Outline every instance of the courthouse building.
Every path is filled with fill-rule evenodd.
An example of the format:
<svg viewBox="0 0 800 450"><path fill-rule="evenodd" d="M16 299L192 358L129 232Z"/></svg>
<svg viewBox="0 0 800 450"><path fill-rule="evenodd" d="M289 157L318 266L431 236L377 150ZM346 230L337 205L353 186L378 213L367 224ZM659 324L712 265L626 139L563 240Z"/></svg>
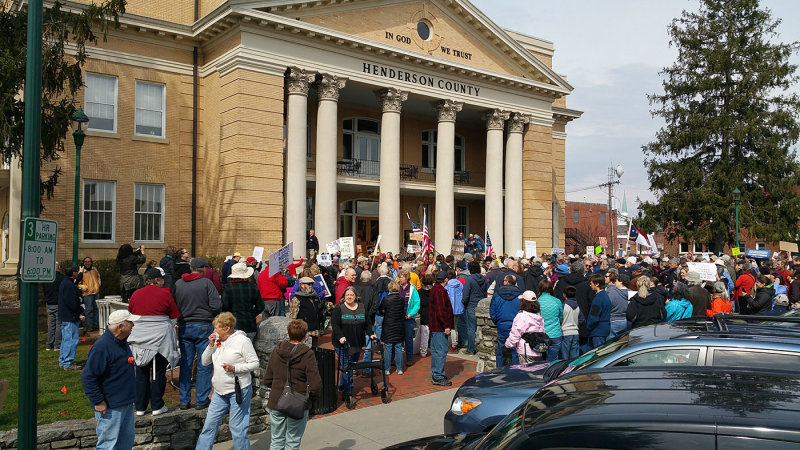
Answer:
<svg viewBox="0 0 800 450"><path fill-rule="evenodd" d="M539 249L564 246L565 125L582 114L565 105L572 86L552 68L554 43L501 28L467 0L316 0L312 1L128 0L121 27L88 51L84 89L78 100L90 119L81 162L79 254L110 259L122 243L145 244L149 259L158 260L165 244L188 247L196 255L225 255L263 245L267 253L293 241L296 256L302 254L307 230L314 227L322 246L340 236L352 236L365 248L381 236L381 251L404 250L411 227L405 213L418 223L426 212L434 240L448 254L454 230L482 234L488 229L497 253L522 250L524 240L535 240ZM59 260L71 256L75 152L70 135L66 138L67 150L57 164L63 171L53 199L45 201L43 216L59 221ZM3 224L3 259L5 274L16 270L19 237L20 169L13 160L0 193L8 199ZM82 2L67 2L78 9Z"/></svg>

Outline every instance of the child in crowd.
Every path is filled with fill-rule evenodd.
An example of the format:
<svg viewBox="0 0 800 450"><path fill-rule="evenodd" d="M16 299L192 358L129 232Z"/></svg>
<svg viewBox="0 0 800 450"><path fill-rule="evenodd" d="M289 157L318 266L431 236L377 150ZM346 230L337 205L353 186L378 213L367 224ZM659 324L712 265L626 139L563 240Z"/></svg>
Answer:
<svg viewBox="0 0 800 450"><path fill-rule="evenodd" d="M564 290L564 308L562 321L561 325L562 329L562 341L559 358L562 359L570 359L579 356L579 325L586 321L575 299L576 289L574 286L567 286Z"/></svg>

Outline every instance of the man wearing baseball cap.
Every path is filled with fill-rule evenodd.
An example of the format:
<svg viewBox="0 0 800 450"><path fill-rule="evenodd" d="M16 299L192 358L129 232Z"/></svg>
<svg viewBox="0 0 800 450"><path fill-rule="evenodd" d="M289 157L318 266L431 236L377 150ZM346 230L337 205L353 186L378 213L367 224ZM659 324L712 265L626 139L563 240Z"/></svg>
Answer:
<svg viewBox="0 0 800 450"><path fill-rule="evenodd" d="M90 349L87 362L81 377L83 388L94 408L96 421L97 448L132 448L135 434L133 405L136 396L135 387L136 383L133 366L134 359L127 341L135 322L142 317L132 314L125 310L118 310L111 313L108 320L108 328Z"/></svg>
<svg viewBox="0 0 800 450"><path fill-rule="evenodd" d="M231 274L231 270L233 265L239 262L242 256L239 252L235 252L232 256L224 262L221 271L222 273L221 282L223 285L228 283L230 274Z"/></svg>

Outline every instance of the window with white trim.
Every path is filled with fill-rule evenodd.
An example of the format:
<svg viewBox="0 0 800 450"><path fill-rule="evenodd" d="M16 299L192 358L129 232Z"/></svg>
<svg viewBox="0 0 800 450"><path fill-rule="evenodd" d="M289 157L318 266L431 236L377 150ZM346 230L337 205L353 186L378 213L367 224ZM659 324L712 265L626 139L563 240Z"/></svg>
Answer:
<svg viewBox="0 0 800 450"><path fill-rule="evenodd" d="M343 143L343 158L348 161L338 167L341 174L379 178L380 174L380 137L381 123L377 120L366 118L347 118L342 121Z"/></svg>
<svg viewBox="0 0 800 450"><path fill-rule="evenodd" d="M141 81L136 81L135 94L135 134L139 136L161 137L165 137L165 84L160 84Z"/></svg>
<svg viewBox="0 0 800 450"><path fill-rule="evenodd" d="M89 119L87 129L97 131L112 132L116 132L117 122L118 77L91 73L87 73L86 78L84 111Z"/></svg>
<svg viewBox="0 0 800 450"><path fill-rule="evenodd" d="M165 186L161 184L145 184L135 183L134 188L134 241L139 242L163 242L164 236L164 204Z"/></svg>
<svg viewBox="0 0 800 450"><path fill-rule="evenodd" d="M455 206L456 226L456 232L464 233L465 237L468 233L469 225L468 221L469 217L469 211L468 206Z"/></svg>
<svg viewBox="0 0 800 450"><path fill-rule="evenodd" d="M431 129L422 132L422 167L423 171L432 172L436 169L438 131ZM456 173L465 171L465 139L460 135L456 134L454 137L454 170Z"/></svg>
<svg viewBox="0 0 800 450"><path fill-rule="evenodd" d="M115 238L115 209L116 181L83 180L83 224L82 234L84 242L113 242Z"/></svg>
<svg viewBox="0 0 800 450"><path fill-rule="evenodd" d="M688 249L689 249L688 243L684 242L680 242L679 245L679 253L688 253Z"/></svg>
<svg viewBox="0 0 800 450"><path fill-rule="evenodd" d="M764 242L756 242L755 246L757 250L765 250L766 248L766 243Z"/></svg>

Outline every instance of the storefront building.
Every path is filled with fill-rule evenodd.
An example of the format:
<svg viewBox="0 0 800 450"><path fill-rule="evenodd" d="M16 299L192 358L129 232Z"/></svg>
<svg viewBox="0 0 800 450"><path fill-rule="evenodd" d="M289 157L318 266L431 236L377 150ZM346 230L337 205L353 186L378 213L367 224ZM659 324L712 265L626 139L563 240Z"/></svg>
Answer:
<svg viewBox="0 0 800 450"><path fill-rule="evenodd" d="M79 254L110 259L124 242L153 248L147 259L159 260L165 245L186 246L195 255L225 255L263 245L266 254L291 241L297 256L303 254L307 230L314 228L322 246L340 236L354 236L365 248L381 236L381 251L404 250L410 226L406 213L417 224L426 216L437 248L446 254L454 232L490 234L496 251L512 254L523 248L523 240L536 240L538 248L558 247L564 240L564 173L566 124L582 114L565 106L572 86L552 69L553 43L500 28L466 0L445 0L187 1L129 0L121 28L110 32L106 41L88 50L84 92L78 101L91 120L82 152ZM59 221L58 259L68 259L72 252L73 177L75 150L68 136L67 150L57 165L64 171L53 198L45 202L43 216ZM1 195L8 199L3 224L3 273L16 272L21 170L14 160L0 177Z"/></svg>

